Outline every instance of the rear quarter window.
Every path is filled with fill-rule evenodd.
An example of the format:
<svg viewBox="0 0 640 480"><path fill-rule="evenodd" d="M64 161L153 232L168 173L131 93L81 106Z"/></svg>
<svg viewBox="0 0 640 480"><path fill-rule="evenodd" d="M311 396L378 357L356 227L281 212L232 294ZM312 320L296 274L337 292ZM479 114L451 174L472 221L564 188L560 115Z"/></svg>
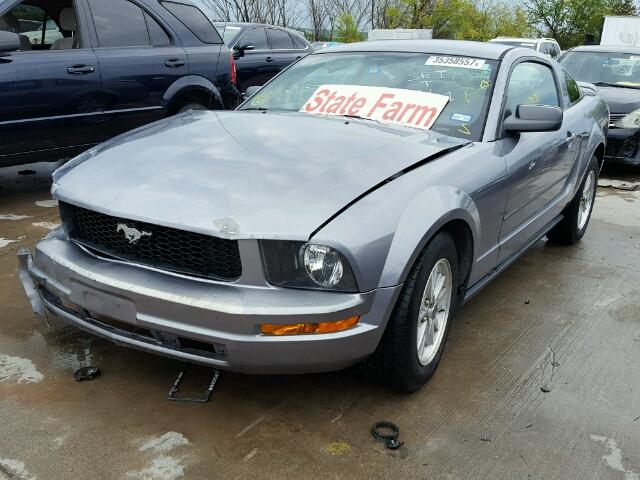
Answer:
<svg viewBox="0 0 640 480"><path fill-rule="evenodd" d="M204 43L213 44L219 44L223 43L221 38L217 30L206 16L195 6L172 2L162 2L163 7L166 9L184 25L200 40Z"/></svg>
<svg viewBox="0 0 640 480"><path fill-rule="evenodd" d="M297 49L303 50L307 48L307 44L300 38L297 35L293 34L291 36L293 40L294 44L294 48Z"/></svg>

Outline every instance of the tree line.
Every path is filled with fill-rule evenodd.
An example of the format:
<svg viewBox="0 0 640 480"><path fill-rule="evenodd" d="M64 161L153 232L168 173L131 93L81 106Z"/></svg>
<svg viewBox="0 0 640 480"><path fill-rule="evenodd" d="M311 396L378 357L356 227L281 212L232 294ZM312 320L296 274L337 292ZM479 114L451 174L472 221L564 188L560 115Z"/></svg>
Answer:
<svg viewBox="0 0 640 480"><path fill-rule="evenodd" d="M434 38L459 39L484 41L499 36L541 36L555 38L564 49L584 43L586 35L592 35L594 41L598 41L604 15L637 15L634 0L474 0L198 0L207 4L218 20L269 23L304 31L307 38L313 41L332 41L350 42L362 40L366 37L365 32L372 28L391 28L432 29Z"/></svg>

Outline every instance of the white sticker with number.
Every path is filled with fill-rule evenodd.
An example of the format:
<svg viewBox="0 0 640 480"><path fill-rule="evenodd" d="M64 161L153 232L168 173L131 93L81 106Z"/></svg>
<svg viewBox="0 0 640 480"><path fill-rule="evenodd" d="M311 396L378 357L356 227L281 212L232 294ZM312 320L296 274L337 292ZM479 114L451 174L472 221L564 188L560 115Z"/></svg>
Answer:
<svg viewBox="0 0 640 480"><path fill-rule="evenodd" d="M446 66L475 69L482 69L486 60L474 58L451 56L430 56L425 63L425 65Z"/></svg>

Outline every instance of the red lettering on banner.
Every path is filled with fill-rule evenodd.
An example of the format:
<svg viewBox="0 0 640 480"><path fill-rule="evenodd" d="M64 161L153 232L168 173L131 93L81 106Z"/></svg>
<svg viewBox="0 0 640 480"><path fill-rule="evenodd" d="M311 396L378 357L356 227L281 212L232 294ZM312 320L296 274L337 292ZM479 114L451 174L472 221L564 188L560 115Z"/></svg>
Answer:
<svg viewBox="0 0 640 480"><path fill-rule="evenodd" d="M444 95L393 88L356 85L323 85L318 87L316 91L299 110L304 112L327 115L344 115L367 118L382 122L402 124L416 128L428 129L446 106L449 98Z"/></svg>
<svg viewBox="0 0 640 480"><path fill-rule="evenodd" d="M356 95L355 93L348 97L348 98L345 103L340 110L340 115L345 115L348 107L350 103L354 101L356 97Z"/></svg>
<svg viewBox="0 0 640 480"><path fill-rule="evenodd" d="M394 121L396 120L396 116L402 108L403 104L402 102L394 102L390 105L392 106L383 114L383 119L389 121Z"/></svg>
<svg viewBox="0 0 640 480"><path fill-rule="evenodd" d="M368 111L367 117L372 117L374 111L378 109L379 108L383 108L387 107L387 104L382 102L387 99L391 99L395 97L395 95L390 93L382 93L374 105L369 112Z"/></svg>
<svg viewBox="0 0 640 480"><path fill-rule="evenodd" d="M406 105L405 105L400 117L397 118L396 121L402 121L403 118L408 111L416 107L416 105L414 104L408 104Z"/></svg>
<svg viewBox="0 0 640 480"><path fill-rule="evenodd" d="M328 89L324 89L317 92L316 96L313 100L316 106L312 106L309 102L305 107L305 111L308 112L313 112L318 108L319 108L322 103L322 99L321 96L328 95L330 91Z"/></svg>
<svg viewBox="0 0 640 480"><path fill-rule="evenodd" d="M321 113L325 113L327 107L330 101L331 102L335 97L336 93L334 90L325 101L318 111Z"/></svg>
<svg viewBox="0 0 640 480"><path fill-rule="evenodd" d="M349 109L348 114L352 116L359 116L360 110L364 107L366 103L366 99L362 97L354 101L352 105Z"/></svg>
<svg viewBox="0 0 640 480"><path fill-rule="evenodd" d="M339 96L335 98L335 102L327 108L326 112L329 113L336 113L344 103L347 97L343 96Z"/></svg>
<svg viewBox="0 0 640 480"><path fill-rule="evenodd" d="M424 105L416 108L411 116L408 121L410 123L428 125L435 114L436 116L437 108L425 105ZM414 118L420 113L420 118L414 122ZM428 119L423 123L422 122L426 114Z"/></svg>

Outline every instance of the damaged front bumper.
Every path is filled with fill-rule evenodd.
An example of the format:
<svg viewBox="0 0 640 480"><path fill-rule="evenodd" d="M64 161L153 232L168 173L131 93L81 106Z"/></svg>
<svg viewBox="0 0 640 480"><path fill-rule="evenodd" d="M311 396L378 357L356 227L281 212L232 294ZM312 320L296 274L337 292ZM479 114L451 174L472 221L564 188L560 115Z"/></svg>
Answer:
<svg viewBox="0 0 640 480"><path fill-rule="evenodd" d="M48 311L89 332L118 344L186 361L244 373L305 373L340 369L356 363L375 351L401 286L353 294L276 288L258 280L248 284L205 281L142 268L138 266L96 257L70 241L61 232L48 237L38 244L33 259L27 249L19 252L19 274L34 312L42 316ZM354 316L360 315L360 321L355 327L338 333L283 336L269 336L260 334L260 325L334 321ZM248 240L241 248L258 252L257 241Z"/></svg>
<svg viewBox="0 0 640 480"><path fill-rule="evenodd" d="M605 153L605 164L616 164L640 166L640 129L615 128L611 128L608 133L607 140L607 145Z"/></svg>

